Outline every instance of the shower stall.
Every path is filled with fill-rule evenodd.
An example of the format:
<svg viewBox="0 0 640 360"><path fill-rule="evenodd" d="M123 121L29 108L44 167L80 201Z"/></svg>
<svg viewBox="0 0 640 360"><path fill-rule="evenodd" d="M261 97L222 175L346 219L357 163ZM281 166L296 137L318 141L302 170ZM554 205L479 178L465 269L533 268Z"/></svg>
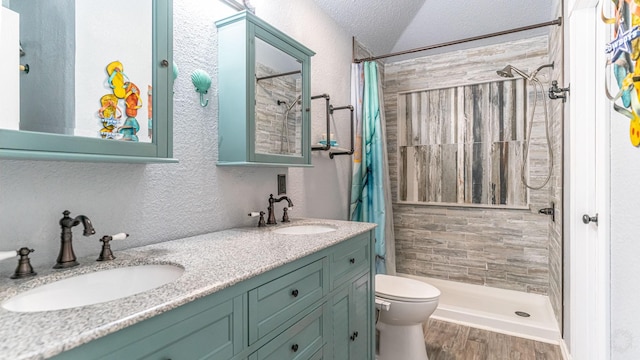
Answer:
<svg viewBox="0 0 640 360"><path fill-rule="evenodd" d="M387 62L384 67L384 103L396 246L396 269L400 275L422 279L445 289L439 311L435 315L484 327L550 342L559 341L562 324L562 127L563 109L561 101L550 101L545 90L562 75L562 29L554 27L549 34L498 44L395 62ZM486 314L487 309L473 310L473 306L483 303L491 310L508 312L504 314ZM525 327L509 327L527 315ZM500 78L495 72L509 64L499 75L518 75ZM464 298L471 301L465 310Z"/></svg>

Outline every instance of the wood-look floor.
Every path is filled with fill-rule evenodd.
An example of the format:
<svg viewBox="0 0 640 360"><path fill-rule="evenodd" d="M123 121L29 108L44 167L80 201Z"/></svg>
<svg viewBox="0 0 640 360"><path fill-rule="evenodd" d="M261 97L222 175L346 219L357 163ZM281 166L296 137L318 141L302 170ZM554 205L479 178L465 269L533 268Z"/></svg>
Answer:
<svg viewBox="0 0 640 360"><path fill-rule="evenodd" d="M452 323L430 319L425 332L425 339L429 360L562 360L560 346L488 331Z"/></svg>

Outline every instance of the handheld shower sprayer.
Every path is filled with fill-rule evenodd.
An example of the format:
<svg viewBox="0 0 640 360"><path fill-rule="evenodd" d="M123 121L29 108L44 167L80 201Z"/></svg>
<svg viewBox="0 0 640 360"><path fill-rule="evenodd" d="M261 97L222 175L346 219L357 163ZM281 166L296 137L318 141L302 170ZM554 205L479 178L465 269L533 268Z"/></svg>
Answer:
<svg viewBox="0 0 640 360"><path fill-rule="evenodd" d="M542 82L536 76L539 71L546 67L554 68L554 63L550 63L539 67L529 75L523 71L509 64L501 70L497 71L498 75L505 78L514 78L514 72L522 77L534 86L535 95L533 105L531 109L530 120L528 126L527 136L524 142L523 155L523 160L521 166L521 179L526 188L537 190L540 189L546 185L550 179L553 167L553 151L550 138L548 114L546 104L543 100L544 117L545 121L545 130L548 155L548 170L546 178L540 185L529 185L525 171L529 156L529 151L534 114L535 114L539 94L538 87L544 93Z"/></svg>

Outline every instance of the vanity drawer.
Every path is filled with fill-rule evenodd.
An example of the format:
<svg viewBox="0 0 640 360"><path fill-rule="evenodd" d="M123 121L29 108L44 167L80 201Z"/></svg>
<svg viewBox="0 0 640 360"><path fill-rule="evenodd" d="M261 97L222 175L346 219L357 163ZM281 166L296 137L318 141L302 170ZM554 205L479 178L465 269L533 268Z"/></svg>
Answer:
<svg viewBox="0 0 640 360"><path fill-rule="evenodd" d="M334 249L330 257L330 274L331 290L335 289L349 280L361 272L369 268L371 259L371 251L369 239L370 233L366 233L357 236L352 239L338 245Z"/></svg>
<svg viewBox="0 0 640 360"><path fill-rule="evenodd" d="M259 349L249 357L249 360L299 360L322 359L322 354L324 324L323 307L321 306L315 310Z"/></svg>
<svg viewBox="0 0 640 360"><path fill-rule="evenodd" d="M249 305L249 345L256 341L322 298L326 292L325 286L326 278L324 261L321 259L278 278L252 290L248 293Z"/></svg>

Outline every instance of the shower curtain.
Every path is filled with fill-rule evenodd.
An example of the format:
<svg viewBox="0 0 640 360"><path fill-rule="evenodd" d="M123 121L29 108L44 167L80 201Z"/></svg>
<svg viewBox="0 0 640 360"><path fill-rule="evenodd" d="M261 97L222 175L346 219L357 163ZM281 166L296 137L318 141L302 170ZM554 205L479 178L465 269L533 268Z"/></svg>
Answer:
<svg viewBox="0 0 640 360"><path fill-rule="evenodd" d="M378 225L375 230L376 273L395 275L395 245L387 158L382 91L376 62L366 62L362 64L353 64L351 77L352 103L354 107L356 126L356 144L353 158L352 183L350 209L350 220L355 221L372 222Z"/></svg>

